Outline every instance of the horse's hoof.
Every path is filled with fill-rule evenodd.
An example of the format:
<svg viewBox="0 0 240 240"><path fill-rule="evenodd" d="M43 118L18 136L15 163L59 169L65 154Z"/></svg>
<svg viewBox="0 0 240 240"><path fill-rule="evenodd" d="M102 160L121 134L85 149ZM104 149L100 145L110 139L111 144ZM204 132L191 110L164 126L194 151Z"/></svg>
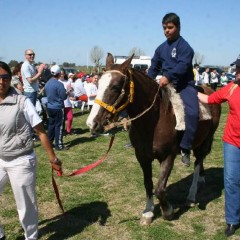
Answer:
<svg viewBox="0 0 240 240"><path fill-rule="evenodd" d="M174 214L172 211L172 213L168 215L164 215L162 216L164 220L170 221L174 218Z"/></svg>
<svg viewBox="0 0 240 240"><path fill-rule="evenodd" d="M174 211L172 205L169 204L168 210L166 211L164 211L161 209L163 219L166 220L171 221L174 217Z"/></svg>
<svg viewBox="0 0 240 240"><path fill-rule="evenodd" d="M140 225L144 226L149 225L152 223L152 218L149 218L141 217L140 221Z"/></svg>
<svg viewBox="0 0 240 240"><path fill-rule="evenodd" d="M185 206L188 207L192 208L196 206L197 205L194 201L188 200L186 200Z"/></svg>
<svg viewBox="0 0 240 240"><path fill-rule="evenodd" d="M146 212L148 213L143 213L141 218L140 221L140 225L150 225L152 222L153 216L154 216L152 212Z"/></svg>

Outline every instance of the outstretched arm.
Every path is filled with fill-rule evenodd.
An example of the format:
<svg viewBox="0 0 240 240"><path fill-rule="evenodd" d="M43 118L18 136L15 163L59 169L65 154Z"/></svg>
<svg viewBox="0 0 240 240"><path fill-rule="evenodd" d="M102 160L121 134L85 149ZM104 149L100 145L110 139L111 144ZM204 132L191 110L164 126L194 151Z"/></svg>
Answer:
<svg viewBox="0 0 240 240"><path fill-rule="evenodd" d="M45 150L47 153L48 157L53 169L57 171L61 171L61 167L62 163L61 162L56 156L53 149L51 144L49 140L42 124L43 123L40 123L34 127L35 132L37 133Z"/></svg>
<svg viewBox="0 0 240 240"><path fill-rule="evenodd" d="M208 102L208 98L209 96L200 92L198 92L198 97L200 102L205 103L207 104Z"/></svg>

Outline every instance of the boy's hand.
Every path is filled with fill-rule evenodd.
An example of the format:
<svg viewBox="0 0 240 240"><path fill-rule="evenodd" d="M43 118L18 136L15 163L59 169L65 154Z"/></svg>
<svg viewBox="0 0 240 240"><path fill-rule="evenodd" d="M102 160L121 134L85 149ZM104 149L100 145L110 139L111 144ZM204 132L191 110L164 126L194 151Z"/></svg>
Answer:
<svg viewBox="0 0 240 240"><path fill-rule="evenodd" d="M169 80L166 78L168 77L162 76L159 81L160 88L161 87L163 87L169 84Z"/></svg>

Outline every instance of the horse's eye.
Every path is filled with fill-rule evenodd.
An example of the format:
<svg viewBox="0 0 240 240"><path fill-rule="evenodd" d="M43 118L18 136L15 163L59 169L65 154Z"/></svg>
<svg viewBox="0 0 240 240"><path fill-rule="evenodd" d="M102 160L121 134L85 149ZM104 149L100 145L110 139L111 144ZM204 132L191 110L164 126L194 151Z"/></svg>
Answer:
<svg viewBox="0 0 240 240"><path fill-rule="evenodd" d="M116 92L120 92L121 90L121 86L117 85L114 85L112 88L112 90Z"/></svg>

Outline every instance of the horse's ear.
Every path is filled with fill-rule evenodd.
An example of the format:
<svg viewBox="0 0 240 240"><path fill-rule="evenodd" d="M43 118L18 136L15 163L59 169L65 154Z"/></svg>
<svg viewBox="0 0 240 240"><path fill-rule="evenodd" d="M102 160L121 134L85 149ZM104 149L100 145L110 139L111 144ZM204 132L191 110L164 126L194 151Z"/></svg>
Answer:
<svg viewBox="0 0 240 240"><path fill-rule="evenodd" d="M120 68L123 73L127 72L126 71L129 67L134 56L134 54L132 54L132 56L126 60L126 61L121 64Z"/></svg>
<svg viewBox="0 0 240 240"><path fill-rule="evenodd" d="M110 53L107 54L106 63L106 70L110 70L111 67L114 63L114 58L112 54Z"/></svg>

